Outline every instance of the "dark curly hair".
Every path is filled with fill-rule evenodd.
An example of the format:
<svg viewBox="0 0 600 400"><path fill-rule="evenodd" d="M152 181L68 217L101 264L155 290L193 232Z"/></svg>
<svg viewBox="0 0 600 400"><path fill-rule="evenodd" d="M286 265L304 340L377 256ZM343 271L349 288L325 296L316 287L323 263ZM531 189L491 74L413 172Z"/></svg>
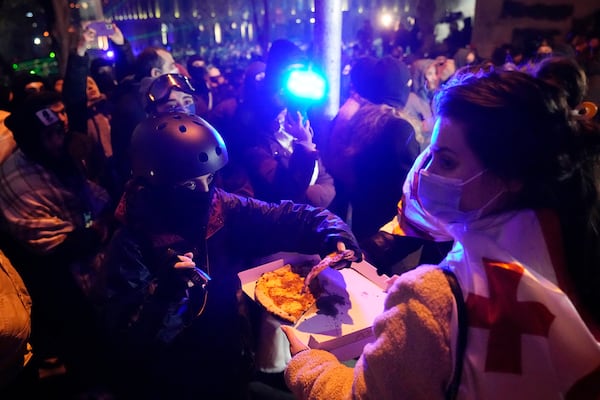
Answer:
<svg viewBox="0 0 600 400"><path fill-rule="evenodd" d="M578 294L588 310L600 321L600 213L597 188L600 147L600 133L597 126L585 123L575 118L567 101L567 92L554 85L522 72L512 71L481 71L474 73L464 73L452 80L436 94L433 102L435 114L459 121L464 126L467 144L486 168L504 179L522 181L523 187L516 208L541 209L554 209L560 220L562 237L568 270L576 286Z"/></svg>

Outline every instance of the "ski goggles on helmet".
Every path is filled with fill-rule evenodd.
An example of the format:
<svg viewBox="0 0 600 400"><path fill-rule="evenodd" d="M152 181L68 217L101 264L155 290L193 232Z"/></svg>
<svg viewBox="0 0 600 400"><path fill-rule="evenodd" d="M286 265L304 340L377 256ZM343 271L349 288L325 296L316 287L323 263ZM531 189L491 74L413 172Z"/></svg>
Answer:
<svg viewBox="0 0 600 400"><path fill-rule="evenodd" d="M146 95L150 103L164 102L170 94L171 91L175 88L187 94L194 95L196 91L191 82L186 76L178 74L165 74L156 78L149 87Z"/></svg>

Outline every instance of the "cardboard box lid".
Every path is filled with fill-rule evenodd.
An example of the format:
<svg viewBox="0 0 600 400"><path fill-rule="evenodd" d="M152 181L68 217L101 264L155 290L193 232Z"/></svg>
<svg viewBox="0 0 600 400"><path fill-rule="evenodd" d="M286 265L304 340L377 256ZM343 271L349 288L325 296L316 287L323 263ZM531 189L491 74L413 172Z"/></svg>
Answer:
<svg viewBox="0 0 600 400"><path fill-rule="evenodd" d="M326 349L334 354L341 360L348 360L359 356L365 344L373 340L372 327L374 318L383 311L383 306L386 295L385 290L387 277L378 275L375 267L364 261L360 263L353 263L350 267L339 270L328 269L319 274L319 280L324 289L325 293L319 297L316 304L294 325L298 333L298 337L312 348ZM275 260L252 269L244 271L239 274L244 291L253 300L256 281L262 273L270 271L289 263L299 262L310 260L316 264L321 259L317 256L293 256Z"/></svg>

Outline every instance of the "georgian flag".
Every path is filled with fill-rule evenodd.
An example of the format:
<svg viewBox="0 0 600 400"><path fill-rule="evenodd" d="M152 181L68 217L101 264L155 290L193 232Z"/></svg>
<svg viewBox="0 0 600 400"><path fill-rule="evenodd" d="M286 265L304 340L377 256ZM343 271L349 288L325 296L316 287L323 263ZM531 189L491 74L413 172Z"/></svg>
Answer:
<svg viewBox="0 0 600 400"><path fill-rule="evenodd" d="M450 230L457 242L445 261L458 277L465 301L468 319L468 336L461 383L458 398L527 400L534 399L595 399L600 397L600 345L572 302L561 288L568 286L562 264L557 226L547 212L542 216L531 211L522 211L478 221L468 227L460 224L451 226Z"/></svg>

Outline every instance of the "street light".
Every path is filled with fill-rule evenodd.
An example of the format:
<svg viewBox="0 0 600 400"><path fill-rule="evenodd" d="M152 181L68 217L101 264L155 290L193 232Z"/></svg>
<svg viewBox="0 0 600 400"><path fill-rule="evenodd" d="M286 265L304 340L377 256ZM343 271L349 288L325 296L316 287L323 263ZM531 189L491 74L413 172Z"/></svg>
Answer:
<svg viewBox="0 0 600 400"><path fill-rule="evenodd" d="M380 24L386 29L391 27L393 23L394 19L392 15L389 13L385 12L381 14L380 19Z"/></svg>

